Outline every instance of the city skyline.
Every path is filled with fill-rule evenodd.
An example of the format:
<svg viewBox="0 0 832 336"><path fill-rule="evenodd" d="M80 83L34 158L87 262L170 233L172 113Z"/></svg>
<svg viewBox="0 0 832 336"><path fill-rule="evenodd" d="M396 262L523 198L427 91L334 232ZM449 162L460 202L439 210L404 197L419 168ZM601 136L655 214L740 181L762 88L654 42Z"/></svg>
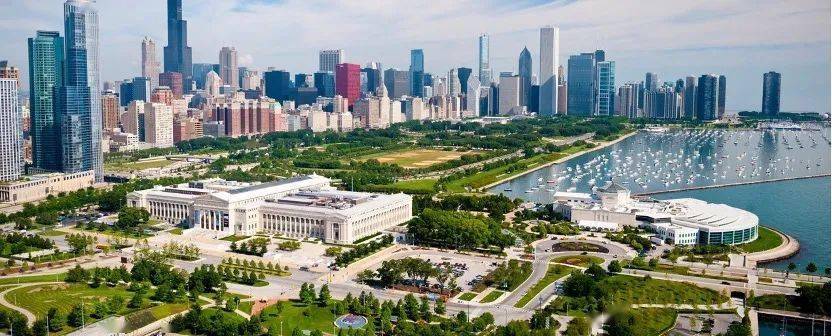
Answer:
<svg viewBox="0 0 832 336"><path fill-rule="evenodd" d="M664 82L704 73L724 74L734 82L727 94L728 110L759 109L762 89L759 84L760 74L773 70L784 74L782 110L829 112L830 82L825 74L830 72L829 58L828 3L805 0L801 5L763 3L747 9L742 3L667 4L643 5L652 9L635 16L622 16L612 9L627 3L609 3L610 12L586 14L591 7L605 7L598 4L529 1L512 5L484 4L454 20L443 15L428 15L472 4L461 2L430 7L423 3L402 3L391 9L384 4L374 6L358 3L323 6L305 5L292 1L260 1L252 2L199 0L183 2L183 18L188 21L188 45L193 48L193 63L214 62L221 46L234 46L240 53L240 65L264 70L270 66L291 71L311 73L317 68L317 52L326 49L346 49L347 61L361 65L373 61L403 70L408 70L410 49L423 49L425 54L425 72L445 73L451 68L462 67L477 68L477 35L489 34L492 73L517 70L516 55L527 46L536 62L539 58L538 31L541 26L554 25L561 29L560 63L564 65L570 55L602 49L617 62L617 84L640 80L645 72L656 72ZM168 44L166 25L166 1L155 0L126 13L114 1L97 1L101 19L101 62L102 80L111 81L135 77L141 73L140 44L145 35L157 41L157 49ZM8 46L24 45L36 30L60 30L60 0L32 2L13 0L1 6L0 20L8 34ZM28 90L28 73L25 48L12 48L13 52L2 57L22 70L22 88ZM396 14L420 5L428 19L422 25L398 18ZM243 20L264 28L262 33L243 33L247 25L232 25L225 29L215 29L220 20ZM262 43L263 38L274 41L304 40L304 43ZM473 20L489 14L500 14L496 20ZM403 29L379 30L381 25L394 25ZM329 31L329 24L346 24L337 30ZM650 23L651 34L644 33L642 25ZM348 19L359 12L364 14L360 20ZM776 27L766 24L775 18L779 22ZM721 32L718 39L706 37ZM285 22L274 17L292 18Z"/></svg>

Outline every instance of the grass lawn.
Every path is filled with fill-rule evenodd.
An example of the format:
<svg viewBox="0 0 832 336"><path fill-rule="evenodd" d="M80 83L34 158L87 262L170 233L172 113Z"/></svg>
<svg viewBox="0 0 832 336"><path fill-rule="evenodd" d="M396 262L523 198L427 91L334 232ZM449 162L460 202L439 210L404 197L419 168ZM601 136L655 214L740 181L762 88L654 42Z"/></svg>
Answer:
<svg viewBox="0 0 832 336"><path fill-rule="evenodd" d="M567 266L550 264L547 271L546 275L526 292L524 296L515 304L515 307L522 308L535 297L545 288L557 280L570 273L570 272L575 269Z"/></svg>
<svg viewBox="0 0 832 336"><path fill-rule="evenodd" d="M65 279L66 273L60 273L58 274L47 274L27 276L17 277L4 277L0 278L0 285L16 284L20 283L47 282L60 282Z"/></svg>
<svg viewBox="0 0 832 336"><path fill-rule="evenodd" d="M585 146L572 146L562 151L555 153L538 154L529 158L522 159L512 164L502 166L482 172L449 182L446 186L447 192L456 193L466 192L465 186L475 189L480 188L504 178L507 178L524 173L526 170L535 168L550 162L552 162L585 149ZM509 172L509 167L521 166L525 169L516 169Z"/></svg>
<svg viewBox="0 0 832 336"><path fill-rule="evenodd" d="M639 335L648 336L656 336L660 335L674 325L677 314L673 309L649 308L633 310L635 318L633 329L638 331Z"/></svg>
<svg viewBox="0 0 832 336"><path fill-rule="evenodd" d="M254 302L252 301L246 301L244 302L240 302L238 309L248 314L251 314Z"/></svg>
<svg viewBox="0 0 832 336"><path fill-rule="evenodd" d="M475 154L479 151L469 151L461 152L419 148L421 149L410 149L377 153L358 158L361 160L375 159L382 163L389 163L396 164L404 168L423 168L428 167L434 164L447 162L458 158L465 154Z"/></svg>
<svg viewBox="0 0 832 336"><path fill-rule="evenodd" d="M769 295L763 295L754 297L752 301L751 299L750 305L756 307L761 308L792 311L798 311L798 309L793 303L792 298L787 296L783 294L771 294Z"/></svg>
<svg viewBox="0 0 832 336"><path fill-rule="evenodd" d="M302 330L310 330L332 331L334 324L334 318L332 310L332 304L326 307L321 307L317 305L312 305L308 306L300 302L294 301L282 301L282 312L278 312L278 308L274 305L265 308L260 314L264 327L274 326L278 331L282 320L285 334L290 334L296 327Z"/></svg>
<svg viewBox="0 0 832 336"><path fill-rule="evenodd" d="M105 170L108 171L124 172L142 170L152 168L159 168L168 166L174 162L163 158L164 159L142 161L128 162L123 162L111 163L105 164Z"/></svg>
<svg viewBox="0 0 832 336"><path fill-rule="evenodd" d="M50 308L54 307L59 309L63 314L67 314L76 304L83 302L91 307L91 303L119 295L127 302L133 295L133 293L120 286L114 287L108 287L103 285L98 288L91 288L84 284L52 284L46 285L27 286L13 290L6 295L6 299L10 302L30 311L37 316L41 317L45 315ZM127 308L125 308L119 313L124 313Z"/></svg>
<svg viewBox="0 0 832 336"><path fill-rule="evenodd" d="M368 186L371 190L383 192L399 192L399 191L410 194L428 194L433 192L437 181L436 179L421 179L417 180L398 181L391 184L383 185L376 185Z"/></svg>
<svg viewBox="0 0 832 336"><path fill-rule="evenodd" d="M168 231L168 232L175 235L182 235L183 231L183 229L181 228L175 228Z"/></svg>
<svg viewBox="0 0 832 336"><path fill-rule="evenodd" d="M645 280L644 278L618 274L607 277L599 283L611 296L613 303L630 304L713 304L725 302L728 298L712 290L696 286L688 283L654 279Z"/></svg>
<svg viewBox="0 0 832 336"><path fill-rule="evenodd" d="M465 292L457 297L457 299L465 301L469 301L473 299L473 298L477 296L477 293L469 292Z"/></svg>
<svg viewBox="0 0 832 336"><path fill-rule="evenodd" d="M63 236L67 234L66 232L61 231L53 229L47 229L40 232L37 232L38 235L48 237Z"/></svg>
<svg viewBox="0 0 832 336"><path fill-rule="evenodd" d="M222 240L231 242L235 242L243 240L249 238L249 236L244 236L233 235L225 237L224 237L219 240Z"/></svg>
<svg viewBox="0 0 832 336"><path fill-rule="evenodd" d="M738 245L737 247L748 253L760 252L772 249L780 246L783 242L782 237L771 229L761 226L758 229L758 235L757 239L749 243Z"/></svg>
<svg viewBox="0 0 832 336"><path fill-rule="evenodd" d="M673 274L686 275L707 278L730 281L740 281L744 282L748 280L744 277L724 276L707 273L703 274L702 273L692 272L687 266L672 265L660 264L654 269L651 271L660 272ZM648 268L642 268L646 270L651 270Z"/></svg>
<svg viewBox="0 0 832 336"><path fill-rule="evenodd" d="M501 297L505 292L498 290L492 290L491 292L487 294L484 298L480 300L480 303L489 303L495 301Z"/></svg>
<svg viewBox="0 0 832 336"><path fill-rule="evenodd" d="M600 265L604 260L601 258L596 256L582 255L575 255L573 256L564 256L558 257L552 260L554 262L566 264L574 266L585 267L589 266L593 263Z"/></svg>

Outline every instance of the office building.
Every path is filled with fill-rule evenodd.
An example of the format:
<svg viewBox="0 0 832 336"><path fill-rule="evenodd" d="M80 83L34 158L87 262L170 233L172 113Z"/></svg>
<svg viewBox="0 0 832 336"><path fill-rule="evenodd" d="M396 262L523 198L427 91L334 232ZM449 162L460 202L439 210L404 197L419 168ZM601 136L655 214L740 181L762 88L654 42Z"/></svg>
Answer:
<svg viewBox="0 0 832 336"><path fill-rule="evenodd" d="M686 76L685 81L684 104L684 118L688 119L692 119L696 118L697 114L696 110L697 94L697 78L694 76Z"/></svg>
<svg viewBox="0 0 832 336"><path fill-rule="evenodd" d="M145 104L144 109L144 130L145 139L144 141L158 148L165 148L173 146L173 114L171 106L162 103L150 102Z"/></svg>
<svg viewBox="0 0 832 336"><path fill-rule="evenodd" d="M658 76L657 74L651 72L647 72L645 75L644 89L645 93L647 93L657 89L659 87L658 85L659 81Z"/></svg>
<svg viewBox="0 0 832 336"><path fill-rule="evenodd" d="M597 94L596 92L598 109L596 115L610 116L615 114L615 61L601 61L596 64L597 79L596 77L597 89ZM600 50L595 52L597 57L600 51L602 57L604 52Z"/></svg>
<svg viewBox="0 0 832 336"><path fill-rule="evenodd" d="M360 70L365 78L366 76L366 88L367 92L372 93L376 92L380 88L383 83L382 82L381 70L379 69L368 67L366 67Z"/></svg>
<svg viewBox="0 0 832 336"><path fill-rule="evenodd" d="M706 75L701 75L698 80L696 94L697 94L696 107L696 116L698 120L709 121L719 119L719 112L718 108L720 88L719 87L719 76L712 74L708 74Z"/></svg>
<svg viewBox="0 0 832 336"><path fill-rule="evenodd" d="M220 87L223 85L222 80L218 74L212 70L207 73L203 81L204 89L207 94L212 97L218 97L220 94Z"/></svg>
<svg viewBox="0 0 832 336"><path fill-rule="evenodd" d="M461 85L458 74L456 68L452 68L449 72L447 77L448 87L448 94L451 96L457 96L462 93L461 89Z"/></svg>
<svg viewBox="0 0 832 336"><path fill-rule="evenodd" d="M93 2L85 0L67 0L64 5L65 39L65 77L63 86L56 90L56 107L60 114L62 172L72 173L90 170L95 170L96 181L103 181L103 154L101 146L102 131L98 49L98 18L97 11L93 6Z"/></svg>
<svg viewBox="0 0 832 336"><path fill-rule="evenodd" d="M30 135L32 142L32 164L36 168L48 171L60 171L62 168L60 138L60 114L55 104L53 92L56 88L63 86L64 73L63 69L64 51L64 40L58 32L48 31L38 31L35 37L28 39L29 71L30 119L31 124Z"/></svg>
<svg viewBox="0 0 832 336"><path fill-rule="evenodd" d="M411 61L409 70L410 72L409 78L411 82L411 87L410 91L413 96L424 97L424 53L422 49L412 49L410 56Z"/></svg>
<svg viewBox="0 0 832 336"><path fill-rule="evenodd" d="M340 49L336 50L323 50L319 52L319 72L328 72L335 73L335 71L337 64L346 62L344 50Z"/></svg>
<svg viewBox="0 0 832 336"><path fill-rule="evenodd" d="M567 104L568 114L579 116L592 116L597 115L596 65L594 53L580 53L582 54L569 56L568 65L568 87Z"/></svg>
<svg viewBox="0 0 832 336"><path fill-rule="evenodd" d="M646 117L654 119L677 119L682 115L681 104L681 97L676 91L674 87L668 85L664 85L656 89L645 93L644 113Z"/></svg>
<svg viewBox="0 0 832 336"><path fill-rule="evenodd" d="M168 45L164 47L164 72L177 72L183 75L183 87L190 89L193 76L192 70L192 50L187 44L187 22L182 19L182 0L167 0L167 11Z"/></svg>
<svg viewBox="0 0 832 336"><path fill-rule="evenodd" d="M112 132L112 130L119 127L119 116L121 109L118 95L111 91L105 91L101 97L103 128L106 131Z"/></svg>
<svg viewBox="0 0 832 336"><path fill-rule="evenodd" d="M22 124L19 104L18 99L18 79L14 78L0 78L0 181L11 181L18 180L24 173L23 143Z"/></svg>
<svg viewBox="0 0 832 336"><path fill-rule="evenodd" d="M533 69L532 68L532 56L528 49L525 46L518 59L518 74L520 78L520 105L525 106L529 106L529 99Z"/></svg>
<svg viewBox="0 0 832 336"><path fill-rule="evenodd" d="M141 71L142 77L150 78L152 87L157 87L158 83L160 71L160 65L157 58L156 47L155 41L148 37L144 37L141 46Z"/></svg>
<svg viewBox="0 0 832 336"><path fill-rule="evenodd" d="M20 70L16 67L10 66L6 60L2 60L4 61L0 61L0 78L15 79L17 82L19 88L20 86Z"/></svg>
<svg viewBox="0 0 832 336"><path fill-rule="evenodd" d="M773 71L771 71L764 74L763 79L763 85L762 106L761 110L763 115L777 115L780 111L781 76L781 74Z"/></svg>
<svg viewBox="0 0 832 336"><path fill-rule="evenodd" d="M466 116L474 117L479 116L480 106L480 88L481 84L476 76L469 76L466 85L467 89L466 94L466 106L465 110L467 111Z"/></svg>
<svg viewBox="0 0 832 336"><path fill-rule="evenodd" d="M461 92L468 92L468 82L472 72L472 68L461 67L457 69L458 78L461 85Z"/></svg>
<svg viewBox="0 0 832 336"><path fill-rule="evenodd" d="M205 83L205 79L207 74L212 71L216 72L214 67L219 68L219 66L215 64L207 63L194 63L192 67L192 72L193 80L198 90L199 89L207 90Z"/></svg>
<svg viewBox="0 0 832 336"><path fill-rule="evenodd" d="M480 81L483 85L490 85L492 80L490 64L489 37L487 34L481 34L478 39L478 77Z"/></svg>
<svg viewBox="0 0 832 336"><path fill-rule="evenodd" d="M559 27L546 26L540 29L540 50L539 81L540 81L538 111L539 115L546 116L550 116L556 114L558 107L558 85L559 79L555 72L559 67ZM570 68L570 80L572 75Z"/></svg>
<svg viewBox="0 0 832 336"><path fill-rule="evenodd" d="M219 53L219 58L220 70L219 74L224 84L229 85L235 91L240 88L239 83L239 71L237 61L237 50L233 47L223 47Z"/></svg>
<svg viewBox="0 0 832 336"><path fill-rule="evenodd" d="M293 90L289 72L282 70L273 70L271 71L266 71L264 75L265 89L265 95L278 101L293 100L292 94Z"/></svg>
<svg viewBox="0 0 832 336"><path fill-rule="evenodd" d="M181 98L184 92L182 74L174 72L166 72L159 74L159 79L158 86L165 86L171 89L174 98L178 99Z"/></svg>
<svg viewBox="0 0 832 336"><path fill-rule="evenodd" d="M313 75L314 81L314 86L318 91L318 95L322 97L335 97L335 80L334 73L330 72L317 72Z"/></svg>
<svg viewBox="0 0 832 336"><path fill-rule="evenodd" d="M337 94L347 99L350 106L356 101L358 100L360 93L360 66L357 64L345 63L341 63L336 65L335 73L336 93Z"/></svg>
<svg viewBox="0 0 832 336"><path fill-rule="evenodd" d="M411 96L410 86L410 82L409 78L410 74L408 71L402 71L391 68L384 71L384 84L391 98L397 99L403 96Z"/></svg>
<svg viewBox="0 0 832 336"><path fill-rule="evenodd" d="M638 84L632 83L626 83L619 87L616 98L614 102L616 107L615 110L615 115L622 116L629 118L639 118L638 97L638 90L639 92Z"/></svg>
<svg viewBox="0 0 832 336"><path fill-rule="evenodd" d="M50 196L58 196L59 194L66 193L93 186L95 182L93 171L86 171L84 172L66 174L57 172L31 175L27 175L25 179L18 180L5 183L0 183L0 202L8 204L20 204L38 201L45 199Z"/></svg>
<svg viewBox="0 0 832 336"><path fill-rule="evenodd" d="M503 115L510 114L515 114L520 106L520 94L521 90L520 77L515 75L510 76L501 76L499 84L499 114Z"/></svg>
<svg viewBox="0 0 832 336"><path fill-rule="evenodd" d="M726 77L723 75L719 75L718 80L719 89L718 100L718 119L722 119L725 114L726 93L727 89L726 84Z"/></svg>

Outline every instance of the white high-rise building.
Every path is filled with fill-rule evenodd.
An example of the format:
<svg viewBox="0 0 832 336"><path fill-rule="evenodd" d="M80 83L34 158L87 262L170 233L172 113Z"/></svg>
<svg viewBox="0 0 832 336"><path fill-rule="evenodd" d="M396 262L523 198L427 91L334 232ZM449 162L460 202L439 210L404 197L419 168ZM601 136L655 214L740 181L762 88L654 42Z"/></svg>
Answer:
<svg viewBox="0 0 832 336"><path fill-rule="evenodd" d="M171 106L161 103L145 103L144 123L145 135L145 142L149 143L158 148L165 148L173 146L173 114Z"/></svg>
<svg viewBox="0 0 832 336"><path fill-rule="evenodd" d="M158 86L159 75L160 71L160 64L157 58L156 47L155 41L149 37L145 37L142 41L141 51L142 53L142 67L141 72L143 77L150 78L151 84L151 88L154 88Z"/></svg>
<svg viewBox="0 0 832 336"><path fill-rule="evenodd" d="M319 52L319 72L335 72L336 65L345 62L345 53L343 49L339 49L335 50L323 50Z"/></svg>
<svg viewBox="0 0 832 336"><path fill-rule="evenodd" d="M220 95L220 87L224 84L221 78L215 71L210 71L206 76L205 83L205 87L206 91L210 96L215 97Z"/></svg>
<svg viewBox="0 0 832 336"><path fill-rule="evenodd" d="M224 47L220 50L219 57L220 71L219 75L225 85L229 85L235 92L239 87L239 72L237 60L237 50L233 47Z"/></svg>
<svg viewBox="0 0 832 336"><path fill-rule="evenodd" d="M5 181L11 181L19 179L24 172L23 147L23 142L21 116L18 100L17 78L0 78L0 180Z"/></svg>
<svg viewBox="0 0 832 336"><path fill-rule="evenodd" d="M540 49L539 82L540 80L538 114L548 116L556 114L558 105L558 77L556 73L559 66L559 27L546 26L540 29Z"/></svg>
<svg viewBox="0 0 832 336"><path fill-rule="evenodd" d="M470 75L467 82L466 103L466 112L465 116L470 117L475 117L479 115L480 107L480 88L481 84L476 76Z"/></svg>
<svg viewBox="0 0 832 336"><path fill-rule="evenodd" d="M449 72L448 77L448 88L450 96L457 96L461 94L461 85L458 74L458 70L456 68L452 68Z"/></svg>
<svg viewBox="0 0 832 336"><path fill-rule="evenodd" d="M515 75L513 76L501 76L499 86L499 114L510 114L514 109L520 105L520 77Z"/></svg>

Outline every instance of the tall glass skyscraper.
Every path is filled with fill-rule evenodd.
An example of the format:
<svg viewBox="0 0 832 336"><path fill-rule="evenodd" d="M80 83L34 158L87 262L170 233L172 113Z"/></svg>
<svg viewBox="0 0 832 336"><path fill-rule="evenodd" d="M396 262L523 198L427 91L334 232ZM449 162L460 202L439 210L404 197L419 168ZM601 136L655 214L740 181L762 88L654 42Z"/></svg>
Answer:
<svg viewBox="0 0 832 336"><path fill-rule="evenodd" d="M55 105L53 91L63 85L64 40L57 31L38 31L35 37L28 39L30 94L30 131L32 142L32 159L34 167L51 171L60 171L62 167L60 140L60 114Z"/></svg>
<svg viewBox="0 0 832 336"><path fill-rule="evenodd" d="M595 114L596 110L596 92L595 81L596 77L595 58L595 53L582 53L578 55L572 55L568 60L568 77L567 110L570 115L587 116L591 116Z"/></svg>
<svg viewBox="0 0 832 336"><path fill-rule="evenodd" d="M539 111L539 115L548 116L556 114L558 110L558 76L556 72L559 67L559 27L546 26L540 29L540 40L539 89L538 97L539 101L538 107ZM570 81L572 75L570 70Z"/></svg>
<svg viewBox="0 0 832 336"><path fill-rule="evenodd" d="M770 115L777 115L780 111L781 74L773 71L764 74L763 81L762 111L763 114Z"/></svg>
<svg viewBox="0 0 832 336"><path fill-rule="evenodd" d="M411 90L412 96L423 97L424 95L424 53L422 49L412 49L410 54L411 58L410 69Z"/></svg>
<svg viewBox="0 0 832 336"><path fill-rule="evenodd" d="M103 155L101 147L102 125L99 72L98 25L98 16L91 0L67 0L64 5L65 42L65 72L64 85L57 90L55 103L60 115L62 171L69 173L94 170L96 181L103 181Z"/></svg>
<svg viewBox="0 0 832 336"><path fill-rule="evenodd" d="M597 63L597 95L597 114L599 115L610 116L615 114L615 61L603 61ZM599 54L596 50L596 56Z"/></svg>
<svg viewBox="0 0 832 336"><path fill-rule="evenodd" d="M532 59L531 54L525 46L520 55L518 61L518 73L520 81L520 87L519 98L521 106L528 106L528 103L531 86L532 68Z"/></svg>
<svg viewBox="0 0 832 336"><path fill-rule="evenodd" d="M713 74L699 76L696 93L697 95L696 107L697 119L702 120L716 120L719 116L719 96L720 92L719 77Z"/></svg>
<svg viewBox="0 0 832 336"><path fill-rule="evenodd" d="M489 37L486 33L479 36L478 45L479 48L478 53L478 71L479 79L482 85L490 85L492 80L491 75L490 61L489 46Z"/></svg>
<svg viewBox="0 0 832 336"><path fill-rule="evenodd" d="M193 79L192 66L192 50L187 44L187 21L182 19L182 0L167 0L168 45L164 47L164 72L177 72L183 74L183 86L189 90Z"/></svg>
<svg viewBox="0 0 832 336"><path fill-rule="evenodd" d="M18 82L17 78L0 78L0 180L5 181L11 181L19 179L23 174L24 170L23 151L23 140L21 124L21 115L18 100Z"/></svg>

